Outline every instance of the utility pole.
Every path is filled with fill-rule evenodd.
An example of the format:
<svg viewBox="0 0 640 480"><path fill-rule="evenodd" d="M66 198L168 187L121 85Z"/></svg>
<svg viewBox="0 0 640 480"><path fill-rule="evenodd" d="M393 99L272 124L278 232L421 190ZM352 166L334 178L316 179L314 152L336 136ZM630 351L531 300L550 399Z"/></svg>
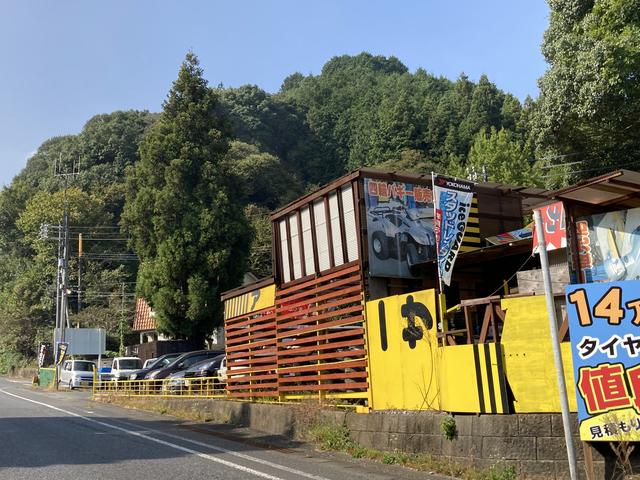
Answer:
<svg viewBox="0 0 640 480"><path fill-rule="evenodd" d="M58 347L58 342L65 343L65 330L70 327L69 323L68 306L69 280L68 270L69 258L69 213L67 193L69 179L80 174L79 157L77 162L74 160L70 171L66 169L61 160L56 160L54 168L54 176L64 178L63 204L64 202L63 224L59 230L57 290L57 307L56 324L59 334L54 334L54 347L57 355ZM56 375L55 384L57 390L58 382L60 366L56 364Z"/></svg>
<svg viewBox="0 0 640 480"><path fill-rule="evenodd" d="M120 355L124 355L124 348L125 350L124 341L124 331L125 309L125 286L124 281L121 286L121 296L122 294L121 303L121 312L119 330L120 341L119 352Z"/></svg>
<svg viewBox="0 0 640 480"><path fill-rule="evenodd" d="M79 313L82 307L81 284L82 267L83 257L83 240L82 233L78 233L78 276L77 299L78 304L77 307L77 312Z"/></svg>

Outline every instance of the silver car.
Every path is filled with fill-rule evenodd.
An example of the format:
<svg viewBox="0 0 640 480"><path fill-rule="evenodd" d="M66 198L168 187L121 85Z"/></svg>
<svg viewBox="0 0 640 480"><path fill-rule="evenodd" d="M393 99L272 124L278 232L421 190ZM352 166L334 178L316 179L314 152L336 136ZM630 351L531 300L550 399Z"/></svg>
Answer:
<svg viewBox="0 0 640 480"><path fill-rule="evenodd" d="M72 390L79 387L91 386L93 383L93 379L95 366L94 362L82 360L68 360L64 362L60 372L59 384L67 386Z"/></svg>

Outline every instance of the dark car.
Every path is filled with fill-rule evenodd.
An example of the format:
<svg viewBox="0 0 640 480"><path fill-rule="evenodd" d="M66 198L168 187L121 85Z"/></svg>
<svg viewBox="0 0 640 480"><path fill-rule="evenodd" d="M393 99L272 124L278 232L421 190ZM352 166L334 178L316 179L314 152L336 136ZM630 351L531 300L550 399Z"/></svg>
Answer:
<svg viewBox="0 0 640 480"><path fill-rule="evenodd" d="M162 368L151 371L145 377L145 379L163 379L169 376L171 373L186 369L199 362L221 355L224 351L214 350L200 350L198 351L188 352L175 359L172 363Z"/></svg>
<svg viewBox="0 0 640 480"><path fill-rule="evenodd" d="M220 367L222 361L225 356L223 353L209 360L207 360L198 363L185 370L184 376L185 378L200 377L212 377L217 375L217 372Z"/></svg>
<svg viewBox="0 0 640 480"><path fill-rule="evenodd" d="M184 352L180 352L176 353L172 353L166 354L158 358L150 365L146 368L140 369L130 373L129 376L129 380L139 380L144 379L147 374L152 371L163 368L167 366L171 363L177 358L184 354Z"/></svg>
<svg viewBox="0 0 640 480"><path fill-rule="evenodd" d="M185 370L180 370L172 373L164 380L162 389L166 393L174 394L177 393L194 393L206 390L213 394L217 390L223 391L215 379L208 378L215 376L225 355L221 354L211 359L207 359L197 363Z"/></svg>

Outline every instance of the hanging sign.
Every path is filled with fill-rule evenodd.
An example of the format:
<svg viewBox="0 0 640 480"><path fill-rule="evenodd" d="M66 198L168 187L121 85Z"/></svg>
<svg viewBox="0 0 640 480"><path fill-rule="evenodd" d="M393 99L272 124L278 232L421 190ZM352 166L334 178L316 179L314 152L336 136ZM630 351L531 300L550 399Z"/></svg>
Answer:
<svg viewBox="0 0 640 480"><path fill-rule="evenodd" d="M447 285L450 285L454 262L460 249L464 235L471 208L474 191L474 183L434 174L433 176L435 217L434 226L437 248L439 278Z"/></svg>
<svg viewBox="0 0 640 480"><path fill-rule="evenodd" d="M55 364L60 365L64 360L66 356L69 344L65 342L57 342L56 345L56 360Z"/></svg>
<svg viewBox="0 0 640 480"><path fill-rule="evenodd" d="M544 237L546 245L546 250L549 251L567 247L566 226L564 207L562 202L556 202L549 205L539 208L544 227ZM534 224L533 233L533 254L539 253L539 248L537 235Z"/></svg>

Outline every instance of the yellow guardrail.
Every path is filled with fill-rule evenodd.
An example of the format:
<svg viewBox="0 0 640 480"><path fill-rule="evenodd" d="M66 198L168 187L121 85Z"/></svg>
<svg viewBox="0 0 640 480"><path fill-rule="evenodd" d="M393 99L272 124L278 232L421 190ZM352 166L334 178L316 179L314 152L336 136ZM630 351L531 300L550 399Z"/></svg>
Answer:
<svg viewBox="0 0 640 480"><path fill-rule="evenodd" d="M219 377L194 377L190 378L169 378L158 380L153 379L145 380L95 380L93 386L93 395L114 395L133 396L156 397L198 397L221 398L226 396L226 384L220 381Z"/></svg>

